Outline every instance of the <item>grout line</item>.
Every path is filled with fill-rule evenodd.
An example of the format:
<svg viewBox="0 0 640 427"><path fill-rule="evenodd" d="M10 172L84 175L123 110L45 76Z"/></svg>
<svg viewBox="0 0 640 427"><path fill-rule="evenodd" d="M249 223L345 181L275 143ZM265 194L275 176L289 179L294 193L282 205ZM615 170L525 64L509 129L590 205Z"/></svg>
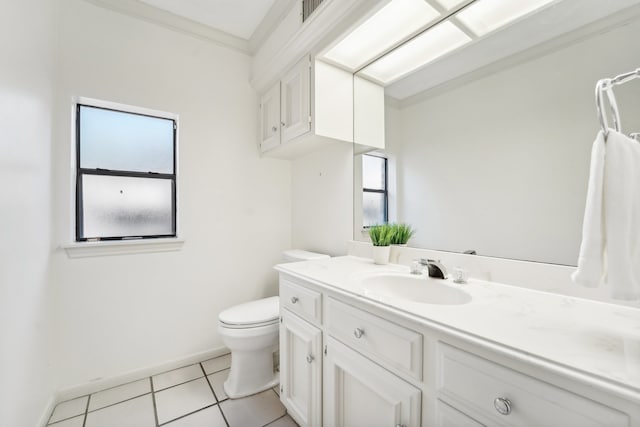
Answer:
<svg viewBox="0 0 640 427"><path fill-rule="evenodd" d="M87 412L90 413L96 412L122 403L123 403L151 394L151 392L146 392L148 393L143 393L143 394L132 397L113 403L93 410Z"/></svg>
<svg viewBox="0 0 640 427"><path fill-rule="evenodd" d="M181 419L192 415L205 410L213 407L217 405L217 403L213 403L215 404L208 405L206 406L178 417L167 421L161 424L158 425L160 426L164 426L168 424Z"/></svg>
<svg viewBox="0 0 640 427"><path fill-rule="evenodd" d="M152 399L154 411L155 422L155 426L158 427L159 425L157 410L157 406L155 396L153 381L152 377L148 377L150 382Z"/></svg>
<svg viewBox="0 0 640 427"><path fill-rule="evenodd" d="M155 392L159 392L182 385L186 384L190 382L195 381L204 377L200 376L183 382L166 387L153 391Z"/></svg>
<svg viewBox="0 0 640 427"><path fill-rule="evenodd" d="M90 404L91 394L89 394L87 400L84 416L82 427L85 427L87 421L88 409Z"/></svg>
<svg viewBox="0 0 640 427"><path fill-rule="evenodd" d="M205 378L210 389L211 390L218 405L218 407L227 427L229 427L230 426L228 421L220 405L221 402L219 401L217 396L207 375L202 364L200 362L200 366L202 370L205 374Z"/></svg>
<svg viewBox="0 0 640 427"><path fill-rule="evenodd" d="M285 410L285 414L280 417L273 420L263 426L263 427L267 427L272 424L279 420L288 416L288 414Z"/></svg>
<svg viewBox="0 0 640 427"><path fill-rule="evenodd" d="M60 404L74 400L80 399L86 397L88 398L87 405L88 408L88 404L90 395L88 394L89 395L84 395L74 398L63 401L58 403L54 408L50 416L46 425L47 427L50 425L54 425L58 423L82 416L82 415L86 414L86 407L85 409L85 413L82 413L71 416L52 422L51 423L51 419L55 411L55 410Z"/></svg>

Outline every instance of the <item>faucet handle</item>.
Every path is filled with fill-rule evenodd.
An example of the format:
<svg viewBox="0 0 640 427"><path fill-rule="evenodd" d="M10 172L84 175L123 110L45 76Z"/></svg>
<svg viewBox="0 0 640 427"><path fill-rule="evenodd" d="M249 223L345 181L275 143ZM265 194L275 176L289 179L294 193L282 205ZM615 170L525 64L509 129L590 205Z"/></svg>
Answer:
<svg viewBox="0 0 640 427"><path fill-rule="evenodd" d="M418 275L422 274L424 269L427 264L425 259L414 259L411 264L410 271L411 274Z"/></svg>

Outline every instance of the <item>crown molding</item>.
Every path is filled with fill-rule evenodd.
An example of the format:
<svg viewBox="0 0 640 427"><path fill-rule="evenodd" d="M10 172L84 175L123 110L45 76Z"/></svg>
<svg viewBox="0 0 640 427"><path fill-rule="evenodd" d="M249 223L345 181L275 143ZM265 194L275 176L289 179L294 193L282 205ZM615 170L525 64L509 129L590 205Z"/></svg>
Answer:
<svg viewBox="0 0 640 427"><path fill-rule="evenodd" d="M251 56L250 41L241 38L169 12L152 6L137 0L84 0L97 6L117 12L152 23L156 24L169 29L200 38L224 47L229 48Z"/></svg>
<svg viewBox="0 0 640 427"><path fill-rule="evenodd" d="M280 23L283 21L285 17L292 8L297 0L275 0L272 6L249 39L249 47L252 53L254 53L259 50L264 42Z"/></svg>

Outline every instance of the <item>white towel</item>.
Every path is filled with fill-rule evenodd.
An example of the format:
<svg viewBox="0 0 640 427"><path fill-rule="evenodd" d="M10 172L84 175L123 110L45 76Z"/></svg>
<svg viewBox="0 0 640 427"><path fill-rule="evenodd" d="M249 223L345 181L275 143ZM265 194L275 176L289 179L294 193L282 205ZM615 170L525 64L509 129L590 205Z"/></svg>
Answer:
<svg viewBox="0 0 640 427"><path fill-rule="evenodd" d="M583 227L583 237L578 260L578 267L572 276L573 282L589 287L596 287L603 283L609 285L612 298L626 300L640 299L640 143L618 132L610 130L605 143L602 131L598 135L592 147L591 167Z"/></svg>

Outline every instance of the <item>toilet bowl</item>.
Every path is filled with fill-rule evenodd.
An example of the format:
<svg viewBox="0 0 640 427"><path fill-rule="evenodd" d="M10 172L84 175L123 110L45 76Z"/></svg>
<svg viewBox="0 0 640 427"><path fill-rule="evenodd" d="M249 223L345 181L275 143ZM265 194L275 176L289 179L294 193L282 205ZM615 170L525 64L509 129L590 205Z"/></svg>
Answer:
<svg viewBox="0 0 640 427"><path fill-rule="evenodd" d="M231 351L231 367L228 378L224 384L225 393L231 398L237 398L260 392L275 386L279 383L278 373L274 371L274 360L273 355L278 347L279 325L279 300L277 296L246 303L232 307L220 313L219 318L218 330L225 344Z"/></svg>
<svg viewBox="0 0 640 427"><path fill-rule="evenodd" d="M231 352L231 366L228 378L223 385L225 393L231 398L239 398L260 392L276 386L279 382L279 374L274 368L274 353L278 350L279 326L279 297L275 296L238 305L222 311L219 315L218 329L223 341ZM323 258L328 258L327 255L298 250L290 250L283 253L284 262L291 262Z"/></svg>

